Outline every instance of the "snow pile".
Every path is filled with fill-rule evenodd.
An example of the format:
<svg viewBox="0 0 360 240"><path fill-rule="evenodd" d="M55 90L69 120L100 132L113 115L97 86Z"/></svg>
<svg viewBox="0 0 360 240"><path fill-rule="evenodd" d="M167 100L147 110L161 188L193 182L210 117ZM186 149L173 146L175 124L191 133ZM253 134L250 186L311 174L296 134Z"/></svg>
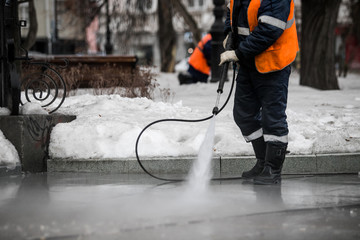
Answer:
<svg viewBox="0 0 360 240"><path fill-rule="evenodd" d="M0 116L7 116L11 114L11 112L8 108L4 108L0 107Z"/></svg>
<svg viewBox="0 0 360 240"><path fill-rule="evenodd" d="M122 98L117 95L101 96L84 95L80 97L71 97L66 100L67 105L62 108L63 112L77 115L77 119L70 123L59 124L52 130L50 149L50 154L54 157L91 158L111 158L134 157L134 147L137 136L145 125L160 118L183 118L192 114L191 109L187 107L183 107L181 102L174 104L159 102L155 102L145 98ZM180 128L175 124L165 124L165 127L160 125L149 129L143 136L139 153L150 156L192 154L199 146L202 143L196 133L203 135L204 129L193 130L195 126L193 124L189 125L184 125ZM188 143L182 144L183 140ZM189 135L193 133L195 137Z"/></svg>
<svg viewBox="0 0 360 240"><path fill-rule="evenodd" d="M13 170L16 166L16 164L20 162L18 153L17 152L15 148L10 141L8 141L2 132L1 130L0 133L0 165L4 165L8 168ZM37 114L43 114L47 115L48 113L47 111L42 108L40 104L36 103L25 103L24 105L19 107L19 111L20 115ZM11 114L10 110L6 108L0 108L0 116L7 116Z"/></svg>
<svg viewBox="0 0 360 240"><path fill-rule="evenodd" d="M189 58L188 58L181 60L175 67L175 71L179 72L183 72L187 71L189 66L188 61Z"/></svg>
<svg viewBox="0 0 360 240"><path fill-rule="evenodd" d="M17 163L20 162L18 154L14 146L7 140L1 130L0 133L0 166L3 165L10 169L14 169L15 168Z"/></svg>
<svg viewBox="0 0 360 240"><path fill-rule="evenodd" d="M22 115L38 114L39 115L44 114L42 115L46 115L49 113L44 109L43 109L39 103L26 102L23 106L20 106L19 113Z"/></svg>
<svg viewBox="0 0 360 240"><path fill-rule="evenodd" d="M113 158L135 158L135 142L142 129L152 122L161 119L201 119L211 116L217 95L217 84L206 84L178 85L177 74L168 74L160 73L157 79L160 86L156 89L153 100L142 98L129 99L114 95L105 95L95 96L84 90L78 90L77 95L67 98L57 113L77 115L77 119L72 122L57 124L52 131L49 149L50 158L100 159ZM360 152L360 82L359 75L351 74L346 79L339 78L340 91L325 91L299 86L299 78L298 74L292 74L290 81L288 107L287 111L289 127L289 151L293 154L308 154L329 153ZM139 153L141 157L184 156L196 156L203 141L210 121L198 123L164 122L154 125L147 129L142 136L139 143ZM228 156L233 155L253 155L251 144L246 143L234 121L232 113L233 99L233 94L226 108L215 119L216 129L214 141L214 155ZM0 164L12 167L19 161L19 156L11 144L0 131ZM48 114L37 103L28 103L21 107L21 114ZM226 82L219 106L221 107L227 97L231 84ZM9 115L10 111L4 108L0 108L0 115Z"/></svg>
<svg viewBox="0 0 360 240"><path fill-rule="evenodd" d="M77 119L70 123L64 123L56 125L52 132L49 151L52 158L135 158L135 143L138 135L145 126L154 121L165 118L195 119L204 118L210 116L215 103L217 84L207 84L179 85L176 74L159 74L158 79L159 87L155 94L154 100L142 98L129 99L113 95L94 96L89 94L84 94L66 98L64 104L57 112L77 115ZM298 74L292 74L289 90L288 118L289 126L289 149L292 154L305 154L351 152L360 152L360 82L357 75L351 75L346 79L340 79L341 91L322 91L298 85L299 78ZM145 131L139 143L139 156L177 156L196 155L203 140L209 122L199 123L164 122L154 125ZM245 142L238 128L234 122L232 114L233 100L233 95L227 107L216 117L216 129L214 145L214 155L253 155L251 144ZM226 82L220 105L225 101L231 84ZM164 90L172 94L164 96Z"/></svg>

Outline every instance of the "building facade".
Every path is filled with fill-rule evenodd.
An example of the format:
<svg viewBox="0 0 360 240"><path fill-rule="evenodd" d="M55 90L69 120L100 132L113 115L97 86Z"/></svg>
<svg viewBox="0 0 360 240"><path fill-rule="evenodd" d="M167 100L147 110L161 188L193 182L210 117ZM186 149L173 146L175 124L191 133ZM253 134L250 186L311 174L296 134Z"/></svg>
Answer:
<svg viewBox="0 0 360 240"><path fill-rule="evenodd" d="M157 34L158 30L158 20L157 16L158 0L143 0L141 5L142 11L138 11L139 6L134 5L136 1L130 0L108 0L110 20L108 24L106 3L102 8L100 12L86 28L84 19L78 16L69 10L68 0L34 0L37 16L38 29L37 36L37 41L35 45L31 50L36 52L48 54L105 54L105 47L107 40L107 27L109 24L110 34L110 42L113 48L112 54L117 55L137 55L141 63L148 64L159 65L160 61L159 46ZM181 0L188 11L193 17L202 33L205 34L209 31L214 20L213 13L213 0ZM177 60L179 61L187 57L191 52L193 46L192 39L192 35L181 16L177 12L172 19L173 25L177 35ZM28 10L28 3L19 4L19 18L25 20L29 21ZM26 36L28 31L28 27L22 28L22 37ZM100 6L105 0L93 1ZM135 21L137 17L146 19L142 21Z"/></svg>
<svg viewBox="0 0 360 240"><path fill-rule="evenodd" d="M38 52L48 54L105 54L105 46L109 37L112 48L112 55L137 55L141 64L160 66L160 48L157 33L159 28L157 14L158 0L143 0L137 5L135 0L84 0L87 4L91 3L100 6L108 1L110 20L107 19L107 9L105 4L90 24L85 19L69 9L69 3L82 2L66 0L34 0L37 16L38 24L37 41L32 50ZM213 10L213 0L181 0L187 10L195 20L202 33L206 34L210 29L214 21ZM177 45L176 60L180 61L190 55L194 46L191 32L180 15L175 11L172 21L177 37ZM350 25L346 4L348 0L344 0L339 12L337 34L336 50L337 55L343 40L342 32ZM19 19L29 20L28 13L28 3L19 4ZM298 33L301 31L301 1L295 1ZM347 58L353 55L354 43L347 43L346 52ZM356 67L360 66L360 53L351 59L355 59L351 66ZM22 28L22 37L26 36L28 28ZM110 36L106 33L109 24Z"/></svg>
<svg viewBox="0 0 360 240"><path fill-rule="evenodd" d="M146 15L146 20L142 22L131 22L125 14L137 14L130 10L137 7L131 4L132 1L123 1L123 5L118 5L117 8L113 6L120 2L114 0L110 0L109 5L111 10L116 9L117 13L110 13L112 16L110 25L111 33L111 41L113 45L113 54L118 54L122 55L130 54L138 56L140 63L159 66L160 62L160 49L157 33L159 28L158 23L157 11L158 7L158 0L144 0L145 3L143 11ZM199 29L204 35L209 31L214 20L213 13L213 0L182 0L182 2L197 23ZM187 57L193 46L192 35L182 17L175 11L172 21L177 37L177 48L176 59L179 61ZM106 9L103 9L99 18L99 29L98 33L99 51L104 52L104 47L106 43Z"/></svg>

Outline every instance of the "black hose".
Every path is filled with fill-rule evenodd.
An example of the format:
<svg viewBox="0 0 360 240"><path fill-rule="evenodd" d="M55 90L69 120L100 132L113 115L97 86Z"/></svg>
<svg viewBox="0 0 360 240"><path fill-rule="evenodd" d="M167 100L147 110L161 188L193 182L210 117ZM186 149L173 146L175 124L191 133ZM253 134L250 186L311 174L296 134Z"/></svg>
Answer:
<svg viewBox="0 0 360 240"><path fill-rule="evenodd" d="M147 129L151 126L158 123L163 122L201 122L206 121L211 119L215 114L214 114L210 116L202 119L188 120L190 119L161 119L153 122L147 125L140 133L137 138L135 146L135 152L137 160L140 166L143 170L146 173L152 177L159 180L176 182L183 181L186 179L171 179L167 178L159 177L151 173L145 168L140 159L138 153L138 147L139 141L142 135L145 131ZM233 90L236 76L236 68L234 63L234 65L233 78L230 91L226 100L222 107L218 110L216 114L217 114L221 112L227 104L231 96L231 94ZM229 178L213 178L210 180L228 180L243 179L240 177L233 177Z"/></svg>

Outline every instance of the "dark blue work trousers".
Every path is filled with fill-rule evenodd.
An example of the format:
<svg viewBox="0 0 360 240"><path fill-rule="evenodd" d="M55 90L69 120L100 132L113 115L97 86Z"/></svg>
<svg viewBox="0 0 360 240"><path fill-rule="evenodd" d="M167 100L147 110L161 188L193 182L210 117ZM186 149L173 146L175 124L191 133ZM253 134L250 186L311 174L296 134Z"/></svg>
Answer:
<svg viewBox="0 0 360 240"><path fill-rule="evenodd" d="M292 68L289 66L280 71L273 72L265 74L260 73L254 68L240 67L237 78L234 107L233 111L235 122L239 127L246 141L249 142L258 138L264 136L265 142L279 142L287 144L288 140L288 126L286 113L289 77Z"/></svg>

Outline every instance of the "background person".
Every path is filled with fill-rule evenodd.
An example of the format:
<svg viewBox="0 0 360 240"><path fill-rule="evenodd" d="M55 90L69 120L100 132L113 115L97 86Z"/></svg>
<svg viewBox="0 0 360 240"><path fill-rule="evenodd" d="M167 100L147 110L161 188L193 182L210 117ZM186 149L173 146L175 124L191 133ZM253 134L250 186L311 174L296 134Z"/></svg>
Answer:
<svg viewBox="0 0 360 240"><path fill-rule="evenodd" d="M190 57L188 63L190 64L186 73L179 73L178 77L180 85L185 84L190 84L200 82L206 83L208 78L210 74L211 66L210 68L211 58L211 40L212 38L209 33L203 37L194 50Z"/></svg>

